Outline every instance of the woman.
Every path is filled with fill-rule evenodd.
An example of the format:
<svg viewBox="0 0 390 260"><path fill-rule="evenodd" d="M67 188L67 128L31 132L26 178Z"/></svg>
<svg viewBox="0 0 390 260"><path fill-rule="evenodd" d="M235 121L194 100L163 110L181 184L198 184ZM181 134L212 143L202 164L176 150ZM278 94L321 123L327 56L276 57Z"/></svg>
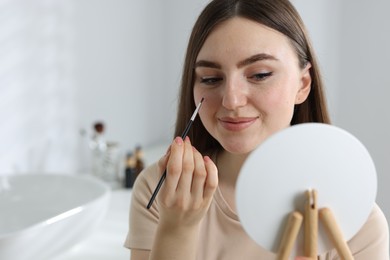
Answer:
<svg viewBox="0 0 390 260"><path fill-rule="evenodd" d="M154 259L197 259L201 260L232 259L276 259L276 255L263 249L246 235L237 218L234 198L236 181L242 164L250 153L272 134L291 125L307 122L330 123L323 92L323 86L315 57L305 29L299 15L288 0L213 0L201 13L193 29L188 46L182 80L175 136L179 136L201 98L206 98L187 139L183 140L179 137L175 138L167 153L158 163L145 170L137 180L133 193L130 214L130 231L125 244L131 251L131 260ZM356 259L388 259L388 244L387 223L380 209L376 206L362 230L348 243ZM164 168L167 169L167 177L151 209L147 211L146 206ZM337 259L337 254L333 250L323 255L319 259Z"/></svg>

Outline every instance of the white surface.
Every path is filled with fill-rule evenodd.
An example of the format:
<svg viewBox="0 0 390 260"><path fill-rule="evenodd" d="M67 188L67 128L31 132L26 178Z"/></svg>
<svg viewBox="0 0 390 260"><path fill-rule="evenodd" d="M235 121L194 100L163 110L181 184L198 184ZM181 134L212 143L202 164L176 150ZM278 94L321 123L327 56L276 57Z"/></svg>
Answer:
<svg viewBox="0 0 390 260"><path fill-rule="evenodd" d="M51 260L130 260L130 251L123 246L128 230L128 218L131 194L131 190L120 189L112 191L108 212L100 227L91 234L88 238L81 242L71 249L55 258Z"/></svg>
<svg viewBox="0 0 390 260"><path fill-rule="evenodd" d="M239 216L244 228L255 241L266 249L277 252L283 228L287 215L294 210L303 211L305 200L304 192L312 187L318 191L318 208L329 207L333 212L347 241L363 226L375 202L377 184L375 167L369 154L363 145L353 136L347 132L337 127L323 124L302 124L297 126L290 127L271 137L252 153L244 165L238 180L236 197ZM319 240L319 254L334 247L328 242L322 229L320 221ZM297 252L302 256L302 237L300 237L297 244Z"/></svg>
<svg viewBox="0 0 390 260"><path fill-rule="evenodd" d="M107 214L100 227L92 234L88 238L81 242L71 249L52 260L126 260L130 259L130 250L129 250L123 246L128 231L129 211L131 196L131 189L118 189L112 191L108 210ZM144 148L144 157L145 165L147 166L159 160L166 152L170 144L168 143L161 143L153 146Z"/></svg>
<svg viewBox="0 0 390 260"><path fill-rule="evenodd" d="M70 175L42 174L25 174L19 175L3 176L0 184L0 259L4 260L49 259L79 242L88 234L102 221L107 209L110 191L107 185L93 178Z"/></svg>

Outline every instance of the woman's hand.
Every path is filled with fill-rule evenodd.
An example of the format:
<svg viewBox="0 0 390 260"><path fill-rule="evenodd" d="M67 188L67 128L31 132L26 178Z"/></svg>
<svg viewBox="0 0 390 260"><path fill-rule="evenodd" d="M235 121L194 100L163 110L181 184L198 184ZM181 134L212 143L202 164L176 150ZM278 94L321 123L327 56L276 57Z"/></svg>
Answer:
<svg viewBox="0 0 390 260"><path fill-rule="evenodd" d="M188 137L183 141L180 137L176 137L167 153L159 162L161 174L166 169L166 179L157 197L159 214L159 221L149 260L182 259L195 260L196 256L199 226L200 221L205 215L210 205L214 193L218 185L218 180L217 169L215 165L209 157L204 157L192 146Z"/></svg>
<svg viewBox="0 0 390 260"><path fill-rule="evenodd" d="M192 145L188 137L183 141L180 137L176 137L171 146L166 156L159 161L160 172L166 169L167 173L166 179L158 197L160 217L160 224L171 229L191 227L196 227L204 216L209 208L214 193L218 185L218 177L217 168L211 159L207 156L203 157Z"/></svg>

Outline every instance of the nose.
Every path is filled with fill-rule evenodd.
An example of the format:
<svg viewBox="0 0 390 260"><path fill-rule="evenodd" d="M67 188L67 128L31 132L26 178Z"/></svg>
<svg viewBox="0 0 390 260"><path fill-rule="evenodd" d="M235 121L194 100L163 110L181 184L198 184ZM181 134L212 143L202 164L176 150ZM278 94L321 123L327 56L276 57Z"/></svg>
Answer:
<svg viewBox="0 0 390 260"><path fill-rule="evenodd" d="M223 91L223 95L222 104L226 109L231 110L235 110L240 107L245 106L247 102L247 91L244 83L237 79L239 78L235 79L231 78L233 79L226 80L226 84L222 91Z"/></svg>

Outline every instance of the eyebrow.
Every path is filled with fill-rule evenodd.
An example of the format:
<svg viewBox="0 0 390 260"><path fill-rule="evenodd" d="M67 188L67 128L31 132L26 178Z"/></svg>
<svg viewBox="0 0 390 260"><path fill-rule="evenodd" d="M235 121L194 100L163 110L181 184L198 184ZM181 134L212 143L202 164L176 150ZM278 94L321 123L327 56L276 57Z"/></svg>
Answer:
<svg viewBox="0 0 390 260"><path fill-rule="evenodd" d="M237 66L238 68L249 65L258 61L266 60L270 60L277 61L279 60L275 57L269 54L263 53L258 53L260 54L256 54L237 63ZM206 67L210 68L221 69L221 65L218 63L210 61L204 60L200 60L195 63L195 68L200 67Z"/></svg>

